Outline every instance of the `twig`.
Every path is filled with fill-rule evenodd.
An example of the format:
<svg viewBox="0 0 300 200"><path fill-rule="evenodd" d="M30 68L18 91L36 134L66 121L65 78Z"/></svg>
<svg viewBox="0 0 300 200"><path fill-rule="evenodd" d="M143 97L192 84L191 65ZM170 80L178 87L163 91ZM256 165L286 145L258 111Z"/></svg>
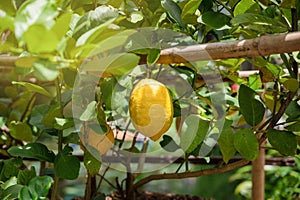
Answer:
<svg viewBox="0 0 300 200"><path fill-rule="evenodd" d="M136 183L132 186L132 190L135 190L145 184L150 182L154 180L173 179L180 179L187 178L196 177L214 174L218 174L226 172L243 166L248 164L251 161L249 161L245 159L239 161L220 167L207 169L196 171L190 172L190 171L179 173L173 173L155 174L151 175L142 179Z"/></svg>

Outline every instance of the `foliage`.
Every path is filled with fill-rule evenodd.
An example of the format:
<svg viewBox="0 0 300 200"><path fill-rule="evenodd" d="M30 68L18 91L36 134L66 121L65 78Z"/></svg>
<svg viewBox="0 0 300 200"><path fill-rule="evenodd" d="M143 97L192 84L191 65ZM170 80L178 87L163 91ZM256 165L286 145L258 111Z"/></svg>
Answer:
<svg viewBox="0 0 300 200"><path fill-rule="evenodd" d="M105 132L105 124L109 124L114 130L116 139L110 155L128 156L128 161L122 160L122 169L133 173L131 161L135 154L147 154L151 149L149 139L138 140L140 135L133 134L132 140L128 142L125 137L117 137L119 132L136 132L131 125L128 110L128 97L136 81L149 76L164 83L172 95L174 110L174 121L176 128L172 129L159 140L153 143L153 151L159 149L159 154L182 156L184 160L176 172L189 173L188 158L193 156L210 157L213 151L221 151L225 163L223 167L236 155L252 161L257 157L259 148L266 139L270 149L274 149L284 156L297 156L300 109L298 93L299 84L298 77L299 53L284 53L280 55L261 56L254 58L235 58L210 62L185 63L164 65L156 64L163 48L219 41L223 42L247 38L254 38L261 35L285 33L298 30L297 25L300 12L300 0L295 1L213 0L182 0L146 0L142 1L102 0L65 1L57 0L4 0L0 7L0 28L1 40L0 53L6 56L17 56L14 68L8 73L1 75L0 100L0 154L8 159L0 162L1 199L25 199L56 198L59 179L77 179L79 172L80 162L73 152L72 144L80 145L84 153L84 163L91 178L98 173L104 158L96 147L84 145L89 129L100 135ZM53 167L55 174L54 179L41 173L37 176L34 168L25 171L22 166L25 159L34 159ZM126 189L116 178L116 187L121 195L129 200L138 182L132 174L128 172ZM238 72L245 62L251 63L260 72L247 78L238 77ZM220 84L207 80L204 85L206 72L219 73L219 80L229 80L225 83ZM58 144L55 148L46 145L45 138L50 138ZM137 172L143 172L143 164L139 163ZM85 196L89 198L95 195L87 190ZM239 89L234 89L233 84L238 84ZM52 194L47 194L52 184ZM95 123L101 126L93 129ZM185 164L185 170L180 167ZM142 62L147 64L138 66Z"/></svg>

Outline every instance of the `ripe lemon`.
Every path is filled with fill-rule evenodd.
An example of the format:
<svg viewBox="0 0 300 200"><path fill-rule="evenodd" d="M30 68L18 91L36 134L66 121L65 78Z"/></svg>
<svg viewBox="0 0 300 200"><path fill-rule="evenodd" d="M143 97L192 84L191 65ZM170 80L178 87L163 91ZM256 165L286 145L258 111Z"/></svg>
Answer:
<svg viewBox="0 0 300 200"><path fill-rule="evenodd" d="M129 109L130 117L134 127L142 134L150 138L155 141L159 139L170 127L172 123L173 117L173 107L171 95L165 85L153 79L141 79L137 84L132 91L130 98L129 105Z"/></svg>
<svg viewBox="0 0 300 200"><path fill-rule="evenodd" d="M106 153L113 145L114 143L114 135L109 125L105 124L105 125L101 127L99 124L94 124L94 127L90 126L88 129L87 133L83 136L84 144L91 147L95 150L102 155ZM101 134L98 132L106 132L102 134Z"/></svg>

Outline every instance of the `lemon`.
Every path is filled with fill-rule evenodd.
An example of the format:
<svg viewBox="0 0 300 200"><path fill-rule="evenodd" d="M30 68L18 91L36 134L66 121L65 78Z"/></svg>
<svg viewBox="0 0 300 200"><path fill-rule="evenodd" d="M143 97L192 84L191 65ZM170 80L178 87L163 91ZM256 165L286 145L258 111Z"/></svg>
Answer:
<svg viewBox="0 0 300 200"><path fill-rule="evenodd" d="M155 141L159 139L170 127L172 123L173 117L173 107L171 95L165 85L153 79L141 79L136 85L132 91L130 97L129 105L129 109L130 117L134 127L138 131L145 136L149 137Z"/></svg>
<svg viewBox="0 0 300 200"><path fill-rule="evenodd" d="M84 142L85 145L88 146L92 147L95 150L102 155L104 154L113 146L114 142L114 135L112 130L109 125L105 124L102 128L99 124L95 124L95 126L98 128L88 128L88 129L87 133L83 136ZM105 131L105 133L101 134L98 133L101 132L102 132Z"/></svg>

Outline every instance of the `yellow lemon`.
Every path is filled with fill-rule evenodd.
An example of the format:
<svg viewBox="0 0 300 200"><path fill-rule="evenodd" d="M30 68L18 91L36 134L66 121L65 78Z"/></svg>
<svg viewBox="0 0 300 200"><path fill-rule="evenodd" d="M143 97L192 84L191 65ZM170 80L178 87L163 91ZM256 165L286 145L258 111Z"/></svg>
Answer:
<svg viewBox="0 0 300 200"><path fill-rule="evenodd" d="M113 146L114 142L114 135L109 125L105 124L105 125L101 127L99 124L94 124L94 127L90 126L84 135L82 139L84 140L84 144L91 147L95 150L102 155L104 154ZM101 134L98 132L104 132L105 130L105 133Z"/></svg>
<svg viewBox="0 0 300 200"><path fill-rule="evenodd" d="M137 131L155 141L159 139L170 127L172 123L173 117L173 106L171 96L168 90L165 85L153 79L141 79L137 84L132 91L130 98L129 105L129 111L132 122Z"/></svg>

